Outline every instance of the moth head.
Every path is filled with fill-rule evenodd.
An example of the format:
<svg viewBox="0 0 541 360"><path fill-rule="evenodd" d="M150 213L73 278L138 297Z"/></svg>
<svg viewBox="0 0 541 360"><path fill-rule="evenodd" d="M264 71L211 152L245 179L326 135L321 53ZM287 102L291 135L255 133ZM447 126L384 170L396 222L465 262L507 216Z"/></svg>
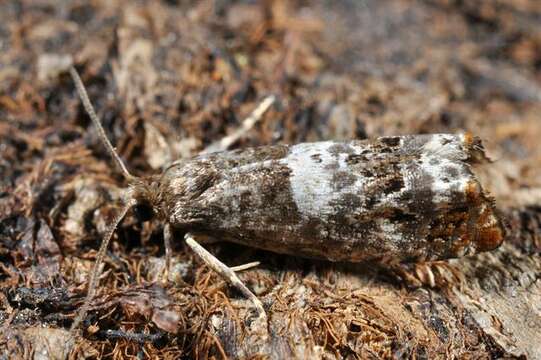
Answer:
<svg viewBox="0 0 541 360"><path fill-rule="evenodd" d="M132 210L139 221L143 222L151 220L154 218L154 211L153 207L149 203L143 202L139 203L137 203L133 206Z"/></svg>
<svg viewBox="0 0 541 360"><path fill-rule="evenodd" d="M132 203L132 209L136 217L142 222L151 220L161 215L160 207L161 199L159 186L159 182L154 176L143 178L135 178L130 181L130 185L127 194L128 199L124 202L128 203Z"/></svg>

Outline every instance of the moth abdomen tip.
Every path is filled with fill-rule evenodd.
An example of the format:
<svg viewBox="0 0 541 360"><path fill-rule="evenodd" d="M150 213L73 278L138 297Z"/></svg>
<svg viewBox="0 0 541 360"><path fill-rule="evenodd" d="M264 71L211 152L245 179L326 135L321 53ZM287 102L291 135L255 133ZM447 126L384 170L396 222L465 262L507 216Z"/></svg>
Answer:
<svg viewBox="0 0 541 360"><path fill-rule="evenodd" d="M505 228L499 216L495 207L494 199L484 192L480 184L476 181L469 181L466 188L466 194L469 204L474 210L470 212L472 218L471 231L474 235L472 244L477 252L489 251L495 249L500 246L504 239L505 235Z"/></svg>
<svg viewBox="0 0 541 360"><path fill-rule="evenodd" d="M502 244L505 237L504 235L505 233L503 227L496 225L489 226L481 227L477 233L475 241L475 247L477 252L481 252L494 250Z"/></svg>

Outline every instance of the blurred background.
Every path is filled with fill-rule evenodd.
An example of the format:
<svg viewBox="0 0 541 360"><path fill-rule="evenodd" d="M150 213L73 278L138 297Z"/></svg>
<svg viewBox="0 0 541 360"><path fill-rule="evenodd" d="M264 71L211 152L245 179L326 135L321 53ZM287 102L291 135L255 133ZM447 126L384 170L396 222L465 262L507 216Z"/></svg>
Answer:
<svg viewBox="0 0 541 360"><path fill-rule="evenodd" d="M541 262L538 255L541 248L541 2L534 0L443 0L243 1L5 1L0 3L0 305L0 328L11 330L0 335L2 353L11 356L24 349L41 349L54 340L60 355L207 357L402 358L527 356L541 359ZM273 93L277 100L257 125L232 147L338 139L363 139L385 135L470 132L482 138L493 161L478 172L510 225L510 236L503 248L492 254L458 261L463 283L460 288L410 290L378 273L269 254L237 246L217 245L211 249L225 262L234 265L267 257L265 264L243 278L268 305L271 315L271 341L263 340L244 323L248 304L179 244L176 259L178 273L177 286L157 286L154 281L163 256L159 224L140 224L133 216L124 221L110 254L99 297L85 331L85 340L75 340L65 331L84 291L85 279L106 224L115 213L122 183L80 104L65 68L72 62L77 66L107 133L130 169L138 175L157 173L172 160L194 155L211 143L235 131L262 99ZM126 331L141 335L135 341Z"/></svg>

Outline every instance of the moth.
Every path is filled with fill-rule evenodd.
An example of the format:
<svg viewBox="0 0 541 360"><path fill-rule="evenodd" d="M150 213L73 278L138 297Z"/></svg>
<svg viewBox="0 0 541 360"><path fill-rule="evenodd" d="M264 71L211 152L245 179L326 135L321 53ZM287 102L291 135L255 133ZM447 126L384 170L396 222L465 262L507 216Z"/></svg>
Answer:
<svg viewBox="0 0 541 360"><path fill-rule="evenodd" d="M90 279L87 296L72 325L75 330L84 318L96 290L104 256L113 232L130 208L164 222L164 234L167 265L171 253L172 227L186 231L185 242L208 265L238 289L253 302L261 319L267 318L260 301L240 280L234 272L202 247L197 241L201 235L279 253L344 262L381 261L389 258L397 262L413 262L453 258L497 248L504 239L504 227L496 211L493 199L484 191L472 170L473 165L487 159L480 139L468 134L441 134L382 137L372 140L329 141L291 145L277 145L209 153L174 162L161 174L141 178L131 175L107 138L94 111L76 70L72 67L70 72L86 110L98 130L100 138L129 184L125 192L124 205L104 235Z"/></svg>

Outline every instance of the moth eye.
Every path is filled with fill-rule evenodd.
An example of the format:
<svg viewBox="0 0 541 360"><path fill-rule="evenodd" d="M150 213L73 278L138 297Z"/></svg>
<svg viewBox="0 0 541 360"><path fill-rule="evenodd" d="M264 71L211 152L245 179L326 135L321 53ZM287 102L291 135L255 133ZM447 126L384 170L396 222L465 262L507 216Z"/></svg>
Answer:
<svg viewBox="0 0 541 360"><path fill-rule="evenodd" d="M137 218L142 222L150 220L153 218L154 214L152 207L148 204L138 204L134 206L133 210Z"/></svg>

